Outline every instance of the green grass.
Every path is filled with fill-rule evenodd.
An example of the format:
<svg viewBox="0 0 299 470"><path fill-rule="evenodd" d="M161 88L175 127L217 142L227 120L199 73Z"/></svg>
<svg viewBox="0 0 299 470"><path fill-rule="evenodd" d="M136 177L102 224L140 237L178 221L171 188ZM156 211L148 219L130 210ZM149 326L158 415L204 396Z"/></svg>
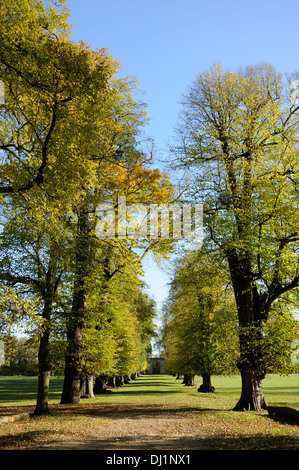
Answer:
<svg viewBox="0 0 299 470"><path fill-rule="evenodd" d="M151 401L156 398L161 397L176 399L182 398L182 395L188 391L189 387L181 386L182 381L169 376L146 376L147 380L144 382L139 380L130 382L129 386L120 388L113 391L113 393L106 396L101 396L101 402L124 402L136 399L146 401ZM21 376L11 377L0 377L0 408L12 406L34 406L36 401L37 385L37 377L25 377ZM289 406L299 409L299 374L289 375L290 376L269 375L263 382L263 390L268 404ZM241 381L239 376L214 376L211 381L216 390L216 395L208 394L209 398L215 397L220 398L220 394L226 400L234 402L239 398L240 393ZM53 376L50 381L49 404L58 404L60 400L63 383L63 377L57 376ZM201 382L201 377L195 377L196 386L190 388L191 390L196 391ZM201 397L206 396L201 393Z"/></svg>
<svg viewBox="0 0 299 470"><path fill-rule="evenodd" d="M12 376L14 377L0 377L0 410L2 407L15 406L34 406L36 402L37 390L37 377ZM50 403L56 403L60 400L63 382L63 377L51 377L50 384L50 390L49 395Z"/></svg>
<svg viewBox="0 0 299 470"><path fill-rule="evenodd" d="M142 376L126 385L107 394L99 395L94 399L82 399L79 405L59 405L63 381L63 377L51 377L49 401L52 414L46 417L35 418L28 421L12 423L5 426L0 426L0 448L26 448L52 440L85 439L96 439L101 433L102 427L121 411L124 417L133 413L150 415L157 411L167 416L185 416L192 429L206 432L204 442L217 449L299 449L299 426L273 421L266 411L245 413L231 411L240 396L241 381L239 376L223 377L212 377L215 393L211 394L198 393L197 389L201 382L201 377L195 377L196 387L185 387L181 381L167 375L154 375L152 376ZM36 399L37 377L0 377L0 415L34 410ZM263 391L269 405L282 405L299 409L299 375L282 376L270 375L263 382ZM178 427L183 422L178 418Z"/></svg>
<svg viewBox="0 0 299 470"><path fill-rule="evenodd" d="M155 402L162 403L166 400L175 400L179 402L192 398L198 399L197 387L201 384L201 377L195 377L196 387L183 387L181 381L169 376L156 376L146 376L146 381L139 380L133 381L127 386L114 390L111 394L100 396L101 403L125 403L129 401ZM6 414L9 408L24 407L34 407L36 402L37 384L37 377L19 377L0 377L0 415ZM263 391L269 405L289 406L299 410L299 374L286 376L270 375L263 382ZM213 402L217 408L229 409L235 405L240 395L241 380L239 376L216 376L211 379L215 389L216 394L200 394L202 400L208 400ZM59 404L63 382L63 377L51 377L49 399L50 405ZM95 400L84 400L83 403L91 403Z"/></svg>

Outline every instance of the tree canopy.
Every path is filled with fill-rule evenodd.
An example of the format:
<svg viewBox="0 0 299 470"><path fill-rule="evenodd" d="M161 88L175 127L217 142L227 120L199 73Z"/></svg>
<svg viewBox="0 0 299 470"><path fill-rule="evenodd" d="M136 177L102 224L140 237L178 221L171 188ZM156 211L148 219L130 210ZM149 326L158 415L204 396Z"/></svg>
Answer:
<svg viewBox="0 0 299 470"><path fill-rule="evenodd" d="M170 286L170 292L169 297L164 307L164 328L163 341L166 357L166 368L177 373L194 374L203 376L221 374L230 374L235 372L238 355L237 330L237 317L233 294L227 270L214 259L213 260L202 252L186 255L176 263Z"/></svg>

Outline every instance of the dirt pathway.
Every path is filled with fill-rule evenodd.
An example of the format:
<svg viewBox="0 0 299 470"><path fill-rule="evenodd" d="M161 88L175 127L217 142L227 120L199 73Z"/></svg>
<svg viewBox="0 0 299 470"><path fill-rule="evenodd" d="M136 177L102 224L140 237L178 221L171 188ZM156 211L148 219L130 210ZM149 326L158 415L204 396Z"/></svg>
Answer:
<svg viewBox="0 0 299 470"><path fill-rule="evenodd" d="M270 419L267 412L239 414L231 411L236 397L217 392L210 395L199 396L195 387L187 389L172 377L166 376L140 376L137 380L105 395L98 396L92 400L83 400L77 405L60 405L57 401L50 406L51 414L47 416L36 417L1 426L3 432L0 438L0 448L11 450L78 450L129 451L178 451L234 449L238 450L275 449L298 449L299 441L298 427L290 424ZM25 412L30 413L30 409L13 405L3 407L3 412L16 413Z"/></svg>
<svg viewBox="0 0 299 470"><path fill-rule="evenodd" d="M207 425L203 427L198 427L198 418L191 412L165 410L144 406L137 407L133 409L129 408L125 405L109 405L105 409L98 412L98 416L102 418L106 418L105 425L101 427L99 438L75 439L70 440L66 438L48 443L35 448L37 450L98 450L102 449L109 450L183 450L208 449L207 445L206 438L211 437L211 433Z"/></svg>

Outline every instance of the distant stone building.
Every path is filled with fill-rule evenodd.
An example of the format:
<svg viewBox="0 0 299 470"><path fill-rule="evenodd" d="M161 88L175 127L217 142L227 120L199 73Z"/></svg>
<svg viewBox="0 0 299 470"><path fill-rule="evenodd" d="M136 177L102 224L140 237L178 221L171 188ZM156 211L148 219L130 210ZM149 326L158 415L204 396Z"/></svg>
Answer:
<svg viewBox="0 0 299 470"><path fill-rule="evenodd" d="M150 366L148 370L146 371L148 375L149 374L164 374L168 373L165 370L165 358L157 357L152 357L154 358L150 358Z"/></svg>

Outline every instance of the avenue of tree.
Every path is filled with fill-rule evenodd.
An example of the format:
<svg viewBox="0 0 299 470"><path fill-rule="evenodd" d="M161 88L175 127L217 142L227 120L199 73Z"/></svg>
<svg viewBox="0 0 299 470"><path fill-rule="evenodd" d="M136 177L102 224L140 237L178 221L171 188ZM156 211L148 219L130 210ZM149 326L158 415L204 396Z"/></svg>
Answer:
<svg viewBox="0 0 299 470"><path fill-rule="evenodd" d="M297 76L283 77L268 65L249 67L237 72L226 72L217 65L197 77L185 96L171 153L171 164L191 174L180 198L170 177L152 166L152 141L145 136L147 120L144 103L139 100L136 82L130 78L118 78L119 65L106 49L96 50L83 42L72 42L65 1L7 0L0 5L0 78L5 90L5 102L0 105L0 177L1 211L0 266L0 340L5 341L12 371L17 369L13 351L18 347L25 354L37 351L38 392L35 414L49 413L48 395L52 370L64 375L61 404L78 403L83 395L92 397L109 386L121 385L125 379L146 369L154 331L155 303L147 294L142 278L142 259L149 252L157 259L168 256L176 250L176 243L171 239L153 239L139 236L98 238L96 230L98 205L111 203L117 214L119 196L126 196L127 203L165 204L201 201L204 207L204 243L201 251L186 251L175 258L169 296L163 308L163 329L160 340L169 370L185 376L185 385L192 385L194 374L203 376L202 392L213 392L212 374L240 373L242 378L241 396L235 410L259 410L266 406L261 383L267 372L291 372L296 370L290 360L292 341L298 338L299 330L294 313L298 307L299 272L298 267L298 147L299 105L292 99L290 83ZM26 346L14 337L18 326L26 333Z"/></svg>
<svg viewBox="0 0 299 470"><path fill-rule="evenodd" d="M160 203L169 199L171 188L167 178L151 166L149 157L141 149L142 129L146 123L144 104L136 99L136 84L130 79L117 79L118 65L106 50L94 51L84 43L76 44L71 41L64 2L54 2L46 8L42 1L27 1L17 2L12 0L1 5L0 77L5 87L5 102L1 107L1 127L0 144L2 164L0 190L2 194L1 287L2 337L20 322L26 327L26 332L32 339L39 337L39 382L36 414L47 413L49 383L53 360L64 356L64 384L61 403L79 403L82 381L99 374L124 375L145 369L153 330L154 304L144 290L140 277L142 256L150 250L158 255L169 249L168 244L158 244L154 241L131 239L98 239L95 234L96 208L102 202L116 202L119 194L125 195L128 202Z"/></svg>

